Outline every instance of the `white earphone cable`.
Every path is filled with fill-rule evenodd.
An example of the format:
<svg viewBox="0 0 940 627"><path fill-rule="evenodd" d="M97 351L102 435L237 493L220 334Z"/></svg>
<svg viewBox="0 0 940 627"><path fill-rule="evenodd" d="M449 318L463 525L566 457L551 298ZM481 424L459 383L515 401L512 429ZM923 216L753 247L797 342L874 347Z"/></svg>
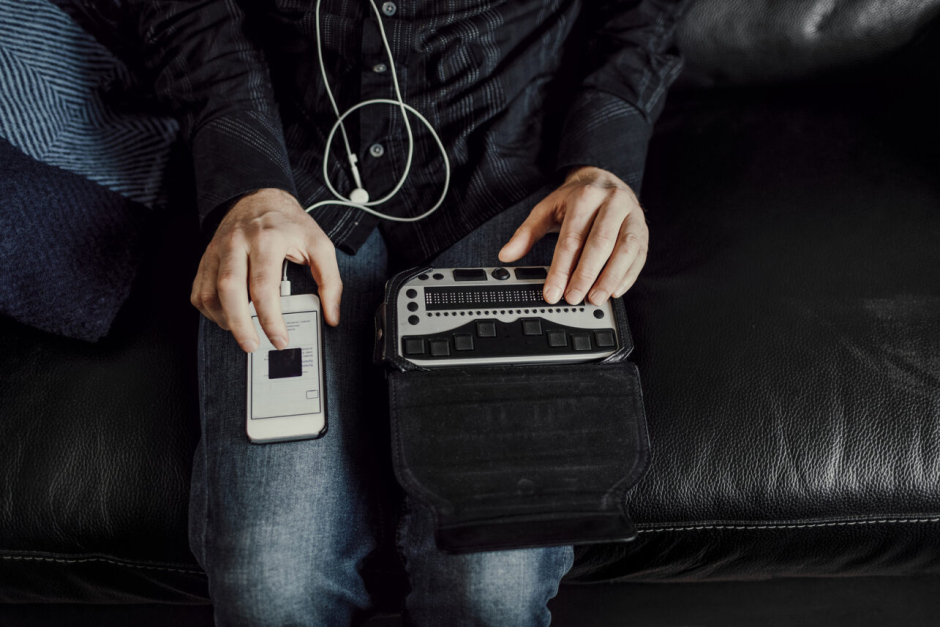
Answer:
<svg viewBox="0 0 940 627"><path fill-rule="evenodd" d="M337 199L317 202L306 208L307 213L318 207L328 205L338 205L354 207L383 219L398 222L415 222L429 216L442 205L449 188L450 176L450 166L448 157L442 142L430 122L419 112L403 101L393 58L379 9L374 0L369 1L376 16L382 41L388 58L396 100L386 99L372 99L358 103L340 114L327 78L322 55L322 41L320 35L319 15L321 0L317 0L315 21L317 30L317 49L321 72L328 96L337 118L330 131L324 149L323 176L328 189ZM380 104L398 106L402 114L408 141L408 148L404 170L398 182L388 194L381 198L363 203L357 203L339 193L329 180L327 160L337 128L341 131L356 184L362 185L358 178L357 157L352 153L343 122L352 113L363 107ZM445 177L441 195L431 208L418 216L408 217L391 216L371 208L386 202L396 195L407 179L412 164L414 147L414 138L407 112L414 114L429 130L443 158Z"/></svg>

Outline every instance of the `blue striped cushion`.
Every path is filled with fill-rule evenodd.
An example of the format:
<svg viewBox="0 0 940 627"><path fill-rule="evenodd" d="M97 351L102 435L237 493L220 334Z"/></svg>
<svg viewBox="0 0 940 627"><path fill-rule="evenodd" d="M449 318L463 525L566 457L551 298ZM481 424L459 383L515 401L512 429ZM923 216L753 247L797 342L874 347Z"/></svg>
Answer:
<svg viewBox="0 0 940 627"><path fill-rule="evenodd" d="M151 207L160 204L169 152L178 132L175 120L130 110L109 101L109 94L135 90L133 77L125 66L59 8L46 0L0 0L0 243L0 312L24 323L60 335L94 342L105 335L130 290L140 259L141 237Z"/></svg>
<svg viewBox="0 0 940 627"><path fill-rule="evenodd" d="M165 167L170 149L177 136L178 126L173 118L121 110L108 102L108 91L134 89L134 79L125 65L59 8L47 0L0 0L0 136L33 158L84 176L144 205L153 206L160 198Z"/></svg>

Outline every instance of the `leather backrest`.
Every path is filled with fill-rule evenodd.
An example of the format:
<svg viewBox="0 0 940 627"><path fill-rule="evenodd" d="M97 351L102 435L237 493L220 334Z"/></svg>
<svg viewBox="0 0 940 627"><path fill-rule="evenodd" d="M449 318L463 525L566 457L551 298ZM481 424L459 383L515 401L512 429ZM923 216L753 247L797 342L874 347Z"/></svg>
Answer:
<svg viewBox="0 0 940 627"><path fill-rule="evenodd" d="M687 10L676 37L686 59L686 79L700 84L721 83L736 84L788 80L856 66L882 58L905 47L930 28L940 15L940 0L698 0Z"/></svg>

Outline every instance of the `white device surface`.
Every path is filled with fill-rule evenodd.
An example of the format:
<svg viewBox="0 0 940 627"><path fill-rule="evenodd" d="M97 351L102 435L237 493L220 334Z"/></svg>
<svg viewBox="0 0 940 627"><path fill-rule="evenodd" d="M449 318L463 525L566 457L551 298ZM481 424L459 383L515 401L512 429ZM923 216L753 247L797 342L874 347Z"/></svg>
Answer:
<svg viewBox="0 0 940 627"><path fill-rule="evenodd" d="M617 329L612 298L597 306L585 301L574 305L562 300L552 305L543 300L543 289L549 266L521 267L433 268L407 281L399 288L395 305L400 356L423 368L504 364L548 364L599 361L610 356L620 348L623 341Z"/></svg>
<svg viewBox="0 0 940 627"><path fill-rule="evenodd" d="M247 354L247 434L252 443L265 443L317 438L326 433L326 416L325 382L322 333L322 313L319 298L313 293L281 297L282 312L287 327L289 343L285 349L278 350L271 344L260 324L253 302L249 311L261 344L255 352Z"/></svg>

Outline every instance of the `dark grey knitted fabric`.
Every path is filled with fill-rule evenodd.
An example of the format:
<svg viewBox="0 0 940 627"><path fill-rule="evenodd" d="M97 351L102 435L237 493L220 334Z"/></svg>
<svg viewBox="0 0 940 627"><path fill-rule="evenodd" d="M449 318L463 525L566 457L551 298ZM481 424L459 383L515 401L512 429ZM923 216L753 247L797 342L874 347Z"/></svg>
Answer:
<svg viewBox="0 0 940 627"><path fill-rule="evenodd" d="M145 207L79 175L36 161L0 138L0 298L0 313L43 330L87 341L95 341L106 334L119 308L126 298L139 265L142 228L149 214Z"/></svg>

